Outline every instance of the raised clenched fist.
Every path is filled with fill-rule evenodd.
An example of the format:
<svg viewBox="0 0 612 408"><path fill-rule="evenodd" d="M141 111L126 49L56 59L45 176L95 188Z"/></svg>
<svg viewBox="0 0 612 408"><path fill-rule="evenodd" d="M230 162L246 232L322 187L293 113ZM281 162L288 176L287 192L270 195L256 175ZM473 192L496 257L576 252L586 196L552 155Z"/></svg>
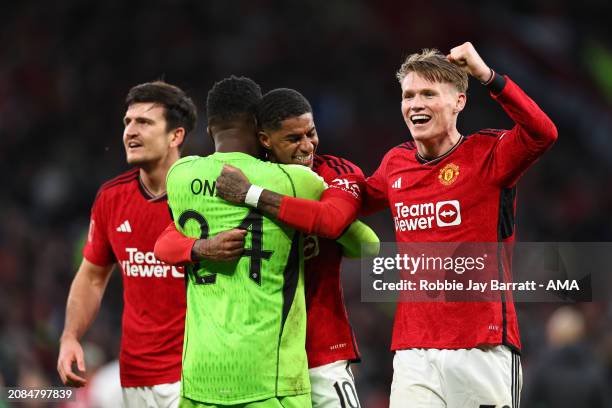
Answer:
<svg viewBox="0 0 612 408"><path fill-rule="evenodd" d="M467 73L481 82L486 82L491 78L492 72L480 56L470 41L456 47L452 48L446 58L452 63L462 68Z"/></svg>

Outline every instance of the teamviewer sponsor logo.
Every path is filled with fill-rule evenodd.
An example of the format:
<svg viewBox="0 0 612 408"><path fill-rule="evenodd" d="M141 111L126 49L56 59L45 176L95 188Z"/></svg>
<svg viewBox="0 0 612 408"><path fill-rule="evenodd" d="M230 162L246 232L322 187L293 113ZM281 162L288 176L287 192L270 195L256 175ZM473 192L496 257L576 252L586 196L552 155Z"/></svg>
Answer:
<svg viewBox="0 0 612 408"><path fill-rule="evenodd" d="M394 204L395 211L394 222L396 231L411 231L432 229L434 226L441 227L447 227L461 224L460 204L458 200L451 200L434 203L406 204L399 202Z"/></svg>
<svg viewBox="0 0 612 408"><path fill-rule="evenodd" d="M458 200L453 200L449 201L445 201L436 203L436 221L438 226L441 227L453 226L461 224L460 204Z"/></svg>
<svg viewBox="0 0 612 408"><path fill-rule="evenodd" d="M153 252L146 252L140 251L136 248L125 248L129 259L121 261L121 266L125 274L129 277L158 278L164 278L168 276L169 270L172 278L183 278L184 276L182 267L177 267L166 264L156 259Z"/></svg>

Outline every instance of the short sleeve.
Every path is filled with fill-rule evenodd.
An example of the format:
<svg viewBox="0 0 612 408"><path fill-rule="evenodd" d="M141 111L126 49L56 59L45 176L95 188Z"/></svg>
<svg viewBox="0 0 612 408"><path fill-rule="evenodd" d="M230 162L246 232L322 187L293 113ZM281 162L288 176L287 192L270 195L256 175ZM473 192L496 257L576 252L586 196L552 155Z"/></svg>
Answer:
<svg viewBox="0 0 612 408"><path fill-rule="evenodd" d="M365 216L381 210L388 206L387 183L386 169L389 156L391 153L390 151L383 159L380 165L374 173L374 174L366 179L365 191L363 195L363 201L362 212Z"/></svg>
<svg viewBox="0 0 612 408"><path fill-rule="evenodd" d="M99 192L93 204L91 212L89 230L86 243L83 249L83 256L89 261L99 266L108 266L116 261L108 236L107 229L107 218L109 215L105 208L104 202L105 196L103 192Z"/></svg>

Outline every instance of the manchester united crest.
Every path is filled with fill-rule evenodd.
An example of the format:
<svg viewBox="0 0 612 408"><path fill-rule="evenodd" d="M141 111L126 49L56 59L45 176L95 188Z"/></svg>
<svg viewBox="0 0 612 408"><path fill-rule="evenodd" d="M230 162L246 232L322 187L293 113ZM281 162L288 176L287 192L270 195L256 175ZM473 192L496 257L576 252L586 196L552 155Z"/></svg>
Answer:
<svg viewBox="0 0 612 408"><path fill-rule="evenodd" d="M441 169L439 173L438 178L441 183L446 186L453 184L456 180L459 174L459 167L453 163L449 163Z"/></svg>

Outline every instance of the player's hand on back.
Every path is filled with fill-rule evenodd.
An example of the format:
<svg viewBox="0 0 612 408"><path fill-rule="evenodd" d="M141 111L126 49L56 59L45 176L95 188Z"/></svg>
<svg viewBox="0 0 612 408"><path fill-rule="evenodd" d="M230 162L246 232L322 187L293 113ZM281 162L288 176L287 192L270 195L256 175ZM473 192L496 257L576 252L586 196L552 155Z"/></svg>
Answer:
<svg viewBox="0 0 612 408"><path fill-rule="evenodd" d="M73 337L62 337L60 344L60 348L57 366L57 370L64 385L76 387L81 387L87 384L87 380L83 377L76 374L73 369L73 365L75 362L79 372L84 374L86 370L85 366L83 350L78 340Z"/></svg>
<svg viewBox="0 0 612 408"><path fill-rule="evenodd" d="M465 42L465 43L456 47L452 48L446 58L452 63L462 68L465 72L483 83L489 80L491 75L491 70L483 60L470 42Z"/></svg>
<svg viewBox="0 0 612 408"><path fill-rule="evenodd" d="M246 196L251 184L248 179L240 169L227 164L224 165L221 173L216 181L216 195L227 201L238 204L244 204Z"/></svg>
<svg viewBox="0 0 612 408"><path fill-rule="evenodd" d="M231 229L219 233L213 237L208 239L199 239L194 245L192 252L194 259L201 260L203 259L215 261L231 261L240 258L244 250L245 238L247 231L242 229Z"/></svg>

